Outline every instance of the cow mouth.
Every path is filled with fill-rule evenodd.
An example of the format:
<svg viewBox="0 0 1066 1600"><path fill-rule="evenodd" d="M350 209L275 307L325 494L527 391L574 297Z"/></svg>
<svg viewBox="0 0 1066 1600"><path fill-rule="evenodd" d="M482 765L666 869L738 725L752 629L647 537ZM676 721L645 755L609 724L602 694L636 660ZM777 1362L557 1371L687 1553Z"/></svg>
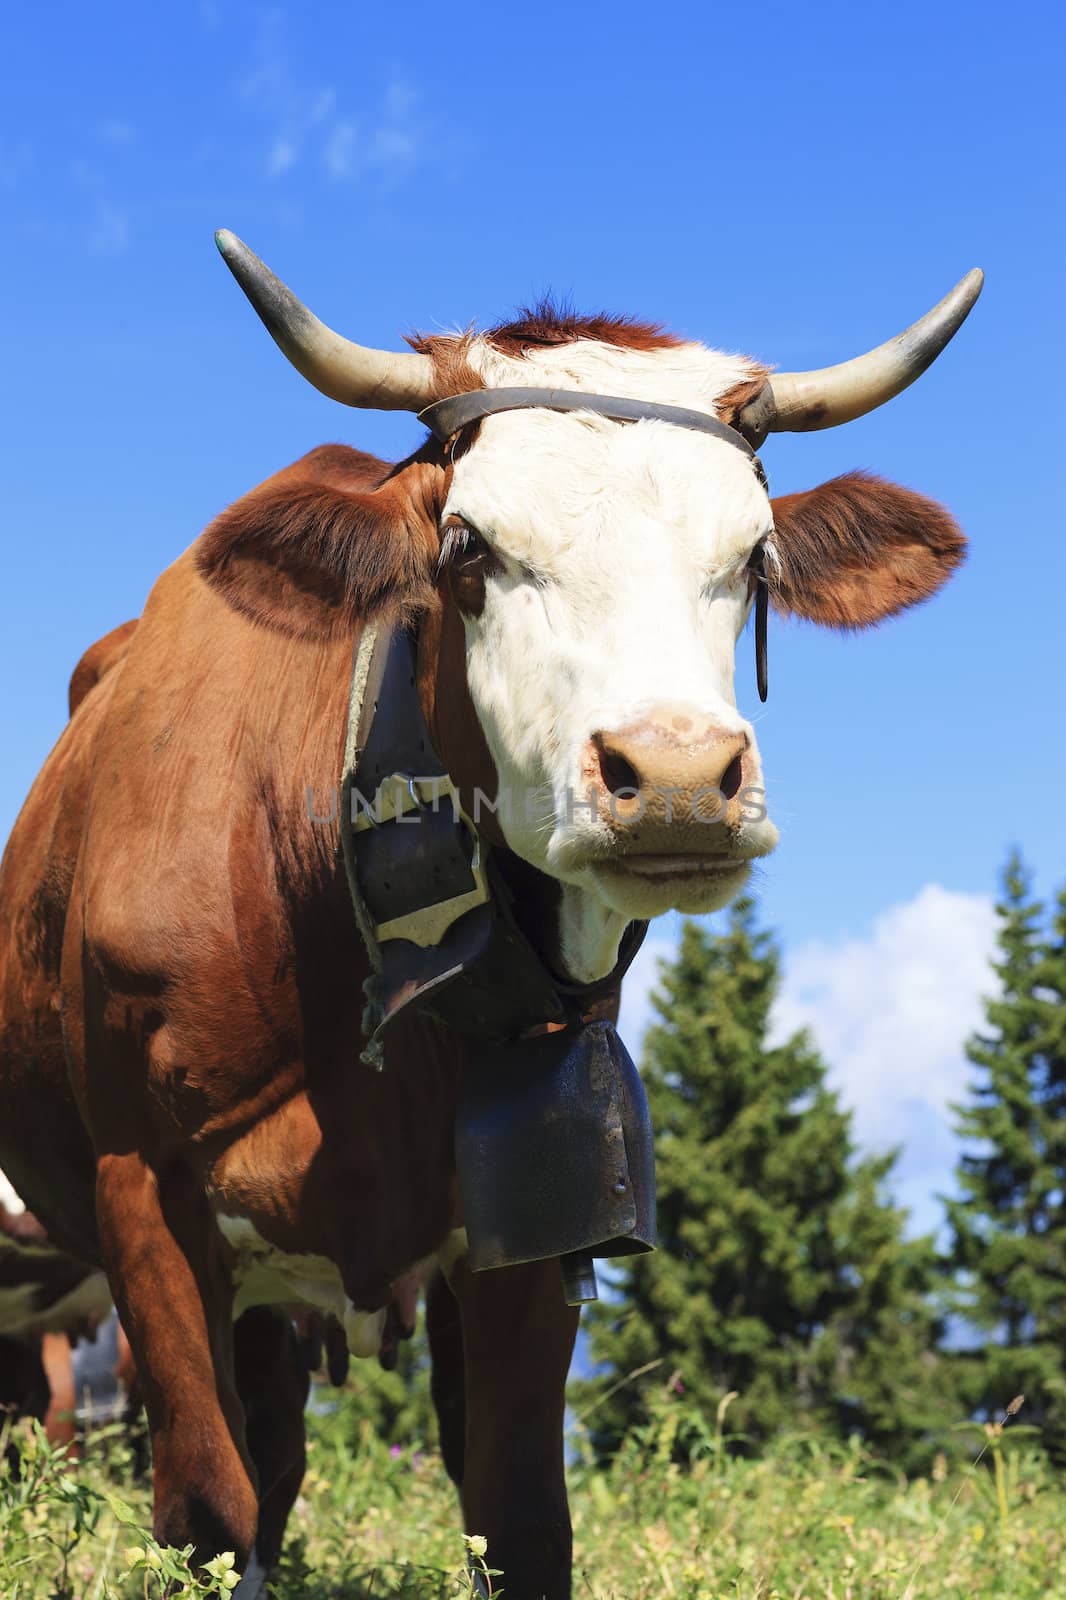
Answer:
<svg viewBox="0 0 1066 1600"><path fill-rule="evenodd" d="M676 882L714 884L746 871L750 865L750 860L719 854L687 855L643 853L604 859L595 863L598 871L623 880L635 880L648 886L665 887Z"/></svg>
<svg viewBox="0 0 1066 1600"><path fill-rule="evenodd" d="M601 857L594 864L593 872L599 894L613 911L628 917L649 919L670 910L696 915L720 909L741 890L751 867L750 859L722 854L641 853Z"/></svg>

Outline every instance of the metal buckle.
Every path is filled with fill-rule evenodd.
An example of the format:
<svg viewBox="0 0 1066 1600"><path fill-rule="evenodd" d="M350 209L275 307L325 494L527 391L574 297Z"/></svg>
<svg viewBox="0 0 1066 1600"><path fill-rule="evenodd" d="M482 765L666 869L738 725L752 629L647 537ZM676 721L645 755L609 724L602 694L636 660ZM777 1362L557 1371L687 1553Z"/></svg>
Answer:
<svg viewBox="0 0 1066 1600"><path fill-rule="evenodd" d="M371 806L362 806L352 822L353 832L358 833L396 819L413 811L423 811L430 808L439 809L440 796L445 795L451 798L454 812L461 815L456 792L449 776L416 779L400 772L383 780L378 787ZM427 799L422 793L422 787L428 785L435 786Z"/></svg>
<svg viewBox="0 0 1066 1600"><path fill-rule="evenodd" d="M474 887L463 893L373 925L378 943L391 939L403 939L425 948L437 945L452 925L463 915L490 900L491 892L481 860L481 840L474 825L461 806L458 790L450 776L445 774L416 778L399 772L383 780L376 791L372 807L363 807L351 824L355 834L393 822L413 812L438 811L443 796L450 800L454 816L466 829L473 843L469 865Z"/></svg>

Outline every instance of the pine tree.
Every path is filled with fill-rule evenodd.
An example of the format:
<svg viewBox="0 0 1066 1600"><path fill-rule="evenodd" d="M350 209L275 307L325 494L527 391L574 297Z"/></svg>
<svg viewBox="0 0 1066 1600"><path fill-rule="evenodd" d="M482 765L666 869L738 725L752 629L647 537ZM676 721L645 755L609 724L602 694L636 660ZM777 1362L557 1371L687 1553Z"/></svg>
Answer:
<svg viewBox="0 0 1066 1600"><path fill-rule="evenodd" d="M967 1056L978 1070L967 1104L956 1107L958 1133L968 1148L955 1174L961 1195L947 1204L962 1291L959 1308L968 1323L988 1335L985 1345L960 1356L964 1395L978 1416L991 1419L1020 1391L1027 1395L1025 1420L1041 1427L1046 1444L1060 1457L1066 1456L1066 936L1066 896L1060 896L1050 938L1042 932L1043 907L1032 898L1029 875L1016 852L1004 870L995 971L1001 985L998 997L985 1001L987 1028L968 1041Z"/></svg>
<svg viewBox="0 0 1066 1600"><path fill-rule="evenodd" d="M678 956L663 972L653 1003L660 1019L645 1035L642 1068L656 1134L660 1246L654 1254L626 1259L617 1272L618 1299L603 1301L589 1316L592 1355L604 1366L589 1399L617 1380L621 1385L588 1416L595 1443L604 1452L647 1415L650 1390L673 1375L698 1413L712 1421L725 1393L738 1392L728 1416L730 1431L756 1443L786 1425L816 1423L846 1433L858 1428L877 1447L900 1451L944 1415L943 1369L934 1352L938 1324L928 1302L934 1259L930 1241L904 1241L902 1216L881 1195L895 1157L855 1162L849 1117L825 1083L825 1066L804 1033L772 1047L767 1042L771 1006L778 986L779 958L771 938L755 928L751 901L733 907L727 930L716 938L691 921L684 926ZM619 1381L653 1360L662 1363L645 1383Z"/></svg>

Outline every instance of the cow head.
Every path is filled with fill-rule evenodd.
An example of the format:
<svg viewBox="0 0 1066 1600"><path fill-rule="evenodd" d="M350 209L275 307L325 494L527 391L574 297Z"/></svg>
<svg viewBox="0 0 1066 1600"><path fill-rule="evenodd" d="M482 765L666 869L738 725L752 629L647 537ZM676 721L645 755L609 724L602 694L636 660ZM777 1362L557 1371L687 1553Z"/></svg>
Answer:
<svg viewBox="0 0 1066 1600"><path fill-rule="evenodd" d="M362 538L380 538L413 571L430 561L442 592L462 618L470 697L496 770L498 824L512 850L562 883L562 954L573 976L588 981L611 969L625 923L669 910L704 913L722 906L742 888L753 861L775 847L755 731L736 706L734 653L761 581L778 610L840 628L862 628L932 595L960 561L965 543L950 515L927 498L863 474L850 474L802 494L770 499L756 460L727 440L657 419L623 423L586 413L533 408L488 416L421 462L408 487L393 477L376 492L392 498L387 530L368 510ZM890 399L927 367L958 328L981 289L975 272L912 329L879 350L824 372L776 375L749 358L723 354L624 319L577 320L543 308L489 335L423 339L403 356L357 347L322 326L238 240L222 233L221 252L284 353L318 388L346 404L419 410L447 394L518 385L624 397L686 408L719 418L759 444L768 431L819 428L849 420Z"/></svg>

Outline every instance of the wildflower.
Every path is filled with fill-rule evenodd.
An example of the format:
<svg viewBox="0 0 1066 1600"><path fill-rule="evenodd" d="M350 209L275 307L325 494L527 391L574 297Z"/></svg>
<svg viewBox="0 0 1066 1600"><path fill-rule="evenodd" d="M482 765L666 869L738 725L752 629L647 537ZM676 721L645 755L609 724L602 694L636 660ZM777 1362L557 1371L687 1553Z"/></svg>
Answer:
<svg viewBox="0 0 1066 1600"><path fill-rule="evenodd" d="M205 1565L206 1572L227 1591L235 1588L241 1575L235 1569L235 1556L233 1552L224 1552Z"/></svg>
<svg viewBox="0 0 1066 1600"><path fill-rule="evenodd" d="M151 1547L131 1546L124 1551L124 1559L131 1570L139 1568L161 1569L162 1563L161 1557L157 1550Z"/></svg>
<svg viewBox="0 0 1066 1600"><path fill-rule="evenodd" d="M465 1542L470 1552L478 1558L484 1558L487 1552L487 1539L481 1535L465 1535Z"/></svg>

